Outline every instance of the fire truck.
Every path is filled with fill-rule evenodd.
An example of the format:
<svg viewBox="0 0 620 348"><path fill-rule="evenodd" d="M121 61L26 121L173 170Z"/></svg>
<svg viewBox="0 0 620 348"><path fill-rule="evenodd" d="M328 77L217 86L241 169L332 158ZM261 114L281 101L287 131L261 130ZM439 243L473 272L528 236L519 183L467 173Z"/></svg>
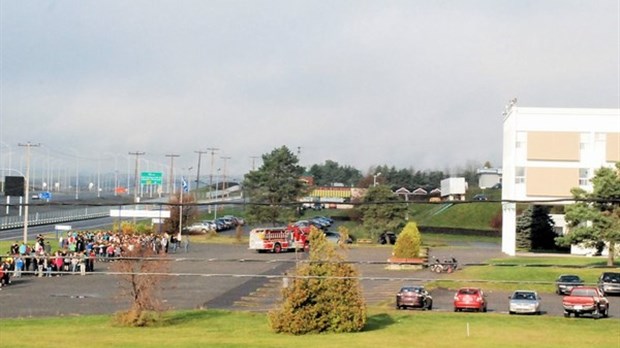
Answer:
<svg viewBox="0 0 620 348"><path fill-rule="evenodd" d="M285 227L268 227L256 228L250 231L249 240L249 249L264 252L268 251L278 253L285 251L291 251L298 250L307 251L309 247L308 237L309 231L294 225L290 225Z"/></svg>

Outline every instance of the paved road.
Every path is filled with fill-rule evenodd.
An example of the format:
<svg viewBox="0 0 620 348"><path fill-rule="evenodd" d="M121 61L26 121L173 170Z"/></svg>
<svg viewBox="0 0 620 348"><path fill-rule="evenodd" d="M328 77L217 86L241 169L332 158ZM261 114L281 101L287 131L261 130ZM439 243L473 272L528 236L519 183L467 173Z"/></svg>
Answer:
<svg viewBox="0 0 620 348"><path fill-rule="evenodd" d="M271 309L278 300L284 272L294 267L296 258L303 259L304 254L287 253L279 254L259 254L248 250L246 245L221 245L192 243L189 253L171 254L171 276L164 286L162 296L168 309L216 308L237 310L264 311ZM96 263L96 271L85 276L65 275L60 277L40 278L29 276L14 280L13 284L0 290L0 317L60 316L94 314L109 314L127 308L127 303L118 297L117 277L106 273L109 263ZM404 284L421 284L442 276L427 270L386 270L386 265L378 263L387 260L391 252L391 247L360 247L349 249L348 260L360 262L358 266L363 279L361 283L368 304L386 304L392 306L396 291ZM476 263L501 255L497 246L481 244L467 247L434 249L431 254L441 258L454 255L461 263ZM435 311L452 311L452 290L438 289L433 291ZM489 312L506 312L508 305L507 293L489 292ZM561 297L554 294L542 294L546 313L550 315L561 315ZM611 317L620 318L620 297L611 297Z"/></svg>

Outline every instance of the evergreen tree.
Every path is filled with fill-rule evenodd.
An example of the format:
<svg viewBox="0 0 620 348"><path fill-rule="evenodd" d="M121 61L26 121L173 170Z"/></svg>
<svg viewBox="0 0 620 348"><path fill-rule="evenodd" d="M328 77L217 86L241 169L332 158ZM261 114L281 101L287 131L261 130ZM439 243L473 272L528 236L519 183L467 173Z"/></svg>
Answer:
<svg viewBox="0 0 620 348"><path fill-rule="evenodd" d="M601 168L596 171L592 180L593 190L591 194L580 188L573 188L571 191L577 202L567 206L565 218L569 225L570 229L566 235L557 238L558 243L567 246L580 243L587 247L597 247L604 243L609 249L607 265L613 267L616 250L616 244L620 242L620 162L616 162L615 168Z"/></svg>
<svg viewBox="0 0 620 348"><path fill-rule="evenodd" d="M421 238L419 230L415 222L408 222L398 236L394 248L394 256L400 258L416 258L420 256Z"/></svg>
<svg viewBox="0 0 620 348"><path fill-rule="evenodd" d="M299 334L330 332L353 332L362 330L366 322L366 308L358 278L358 273L352 265L342 262L344 260L327 241L324 234L313 227L309 237L311 246L308 262L297 268L292 284L282 289L283 302L280 307L269 313L269 320L271 328L276 332L283 333Z"/></svg>
<svg viewBox="0 0 620 348"><path fill-rule="evenodd" d="M307 186L300 179L304 172L304 168L298 165L298 159L285 145L262 156L262 166L256 170L252 171L245 175L243 186L251 204L248 208L246 218L251 223L263 223L268 222L273 224L286 223L294 219L299 199L307 193Z"/></svg>
<svg viewBox="0 0 620 348"><path fill-rule="evenodd" d="M385 231L396 231L401 229L405 222L406 208L406 204L403 204L390 189L387 185L379 185L374 187L370 187L362 200L359 210L362 216L363 227L368 231L373 239L379 234Z"/></svg>
<svg viewBox="0 0 620 348"><path fill-rule="evenodd" d="M549 206L534 205L532 210L531 241L533 250L552 250L556 248L556 244L555 239L557 235L554 230L554 222L549 214L550 208Z"/></svg>
<svg viewBox="0 0 620 348"><path fill-rule="evenodd" d="M532 250L531 225L532 227L532 206L528 206L528 208L517 218L516 223L516 246L517 248L529 251Z"/></svg>
<svg viewBox="0 0 620 348"><path fill-rule="evenodd" d="M530 251L533 250L551 250L556 248L555 239L557 236L553 229L554 223L549 214L550 207L538 205L531 205L518 217L516 224L516 247Z"/></svg>

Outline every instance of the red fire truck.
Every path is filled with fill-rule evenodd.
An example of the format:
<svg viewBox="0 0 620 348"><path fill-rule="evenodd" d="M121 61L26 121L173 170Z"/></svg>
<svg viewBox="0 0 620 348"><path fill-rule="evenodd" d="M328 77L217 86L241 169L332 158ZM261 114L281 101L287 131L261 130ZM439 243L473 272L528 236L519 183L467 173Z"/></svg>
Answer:
<svg viewBox="0 0 620 348"><path fill-rule="evenodd" d="M250 231L249 242L249 249L256 250L259 252L271 251L269 252L279 253L283 251L289 251L298 250L307 251L309 247L309 243L307 239L309 232L294 225L290 225L285 227L268 227L256 228Z"/></svg>

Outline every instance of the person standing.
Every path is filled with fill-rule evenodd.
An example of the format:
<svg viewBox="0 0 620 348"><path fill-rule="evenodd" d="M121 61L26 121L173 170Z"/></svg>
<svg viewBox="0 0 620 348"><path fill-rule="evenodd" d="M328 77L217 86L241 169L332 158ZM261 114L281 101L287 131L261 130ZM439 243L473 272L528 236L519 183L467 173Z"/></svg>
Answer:
<svg viewBox="0 0 620 348"><path fill-rule="evenodd" d="M188 253L189 249L189 245L190 241L189 240L189 236L186 236L186 238L183 238L183 248L185 253Z"/></svg>

